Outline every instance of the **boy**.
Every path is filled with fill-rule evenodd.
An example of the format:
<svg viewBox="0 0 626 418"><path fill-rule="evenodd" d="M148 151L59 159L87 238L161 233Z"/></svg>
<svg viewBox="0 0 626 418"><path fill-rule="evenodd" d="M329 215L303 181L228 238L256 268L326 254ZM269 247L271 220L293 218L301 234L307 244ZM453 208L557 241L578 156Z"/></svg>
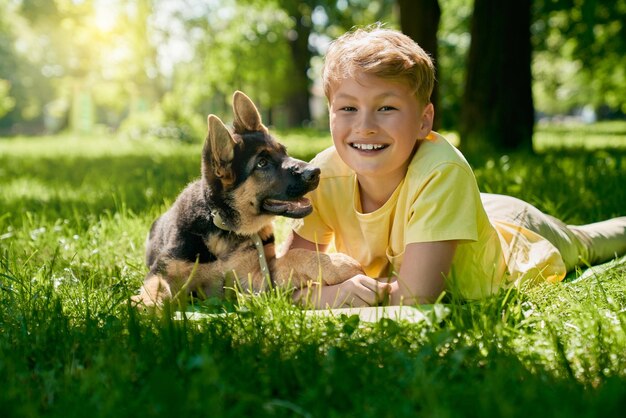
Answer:
<svg viewBox="0 0 626 418"><path fill-rule="evenodd" d="M468 299L477 299L493 293L504 286L524 280L559 280L583 258L590 262L603 261L626 251L626 217L584 227L568 227L520 200L504 196L484 195L484 205L471 169L462 155L441 136L431 131L435 111L429 99L434 85L434 66L429 56L411 39L399 32L376 26L347 33L331 44L326 57L323 73L324 90L329 102L330 125L334 146L320 153L312 162L322 169L321 185L310 195L315 211L296 226L286 244L288 248L306 248L325 252L333 242L337 251L350 255L362 264L367 275L356 276L339 285L307 288L296 292L295 297L320 307L367 306L378 304L382 295L388 295L391 304L433 303L446 288ZM601 254L590 254L596 239L604 240Z"/></svg>

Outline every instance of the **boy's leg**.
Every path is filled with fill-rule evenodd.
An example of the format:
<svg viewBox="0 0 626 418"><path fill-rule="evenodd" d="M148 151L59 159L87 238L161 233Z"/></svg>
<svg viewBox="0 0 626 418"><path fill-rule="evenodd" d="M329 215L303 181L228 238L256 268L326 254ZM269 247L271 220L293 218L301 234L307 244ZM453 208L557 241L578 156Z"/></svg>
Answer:
<svg viewBox="0 0 626 418"><path fill-rule="evenodd" d="M481 194L484 207L490 219L500 220L519 225L536 233L547 239L559 250L568 271L579 265L596 264L609 260L619 255L626 253L626 217L616 218L601 222L579 226L569 226L558 219L544 213L525 201L510 196L491 194Z"/></svg>
<svg viewBox="0 0 626 418"><path fill-rule="evenodd" d="M622 255L626 253L626 217L618 217L603 221L580 226L568 225L568 227L579 239L586 251L581 254L581 264L588 264L592 265L602 263Z"/></svg>
<svg viewBox="0 0 626 418"><path fill-rule="evenodd" d="M481 198L489 219L502 221L521 226L544 237L558 249L568 272L580 263L580 257L585 251L584 245L577 236L568 228L566 224L556 218L546 214L527 202L510 196L494 194L486 194L482 193Z"/></svg>

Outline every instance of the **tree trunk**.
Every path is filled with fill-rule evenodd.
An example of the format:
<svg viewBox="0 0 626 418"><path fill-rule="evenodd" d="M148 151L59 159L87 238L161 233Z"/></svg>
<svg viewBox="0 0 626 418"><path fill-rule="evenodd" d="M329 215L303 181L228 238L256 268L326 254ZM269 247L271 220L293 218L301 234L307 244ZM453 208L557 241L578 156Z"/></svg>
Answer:
<svg viewBox="0 0 626 418"><path fill-rule="evenodd" d="M295 34L294 39L290 39L289 43L291 54L295 68L295 72L291 78L284 81L291 85L291 91L287 99L288 113L288 125L291 127L299 127L311 120L311 116L309 104L310 96L310 82L308 76L312 54L308 45L308 41L311 30L311 26L304 23L309 17L303 18L302 13L296 13L292 15L295 21Z"/></svg>
<svg viewBox="0 0 626 418"><path fill-rule="evenodd" d="M441 11L438 0L398 0L398 4L400 12L400 23L402 32L418 43L424 50L430 54L434 61L438 73L440 69L438 62L437 33L439 25ZM441 119L438 110L439 95L438 92L438 82L435 82L434 90L431 96L431 101L436 109L435 114L434 129L439 129Z"/></svg>
<svg viewBox="0 0 626 418"><path fill-rule="evenodd" d="M475 0L471 29L471 43L469 53L466 83L462 105L460 125L461 149L469 155L495 150L502 152L517 150L532 151L532 140L534 121L534 110L532 98L531 54L530 31L530 1Z"/></svg>

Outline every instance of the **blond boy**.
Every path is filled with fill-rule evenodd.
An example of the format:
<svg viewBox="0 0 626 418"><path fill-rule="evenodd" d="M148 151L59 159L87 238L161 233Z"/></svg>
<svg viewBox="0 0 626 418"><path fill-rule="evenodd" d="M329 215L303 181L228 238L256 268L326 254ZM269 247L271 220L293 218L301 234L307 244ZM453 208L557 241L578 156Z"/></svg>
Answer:
<svg viewBox="0 0 626 418"><path fill-rule="evenodd" d="M583 258L587 261L602 261L626 251L626 217L584 227L568 227L526 203L512 197L480 194L472 170L460 152L432 129L434 110L430 97L434 83L434 66L428 54L408 37L397 31L375 26L349 32L332 43L326 56L323 74L324 89L329 103L330 125L334 146L321 153L312 161L322 169L321 185L310 195L315 211L295 228L286 247L326 251L331 245L361 262L367 275L356 276L339 285L303 289L294 295L319 307L368 306L379 304L382 295L388 295L391 304L433 303L446 289L468 299L482 298L514 283L530 280L559 280Z"/></svg>

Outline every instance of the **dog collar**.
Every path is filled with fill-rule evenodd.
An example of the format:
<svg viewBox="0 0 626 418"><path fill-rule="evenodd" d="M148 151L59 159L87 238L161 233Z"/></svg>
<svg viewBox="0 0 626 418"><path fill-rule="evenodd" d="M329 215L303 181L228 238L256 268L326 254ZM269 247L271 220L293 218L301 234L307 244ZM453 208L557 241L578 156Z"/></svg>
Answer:
<svg viewBox="0 0 626 418"><path fill-rule="evenodd" d="M261 273L263 278L268 280L269 283L271 283L271 279L270 272L267 262L264 250L262 241L258 233L255 233L250 236L254 244L257 251ZM213 223L220 229L225 231L232 232L226 225L223 220L221 216L216 212L212 212Z"/></svg>
<svg viewBox="0 0 626 418"><path fill-rule="evenodd" d="M213 223L220 229L231 232L231 230L227 227L219 213L215 212L211 212Z"/></svg>

